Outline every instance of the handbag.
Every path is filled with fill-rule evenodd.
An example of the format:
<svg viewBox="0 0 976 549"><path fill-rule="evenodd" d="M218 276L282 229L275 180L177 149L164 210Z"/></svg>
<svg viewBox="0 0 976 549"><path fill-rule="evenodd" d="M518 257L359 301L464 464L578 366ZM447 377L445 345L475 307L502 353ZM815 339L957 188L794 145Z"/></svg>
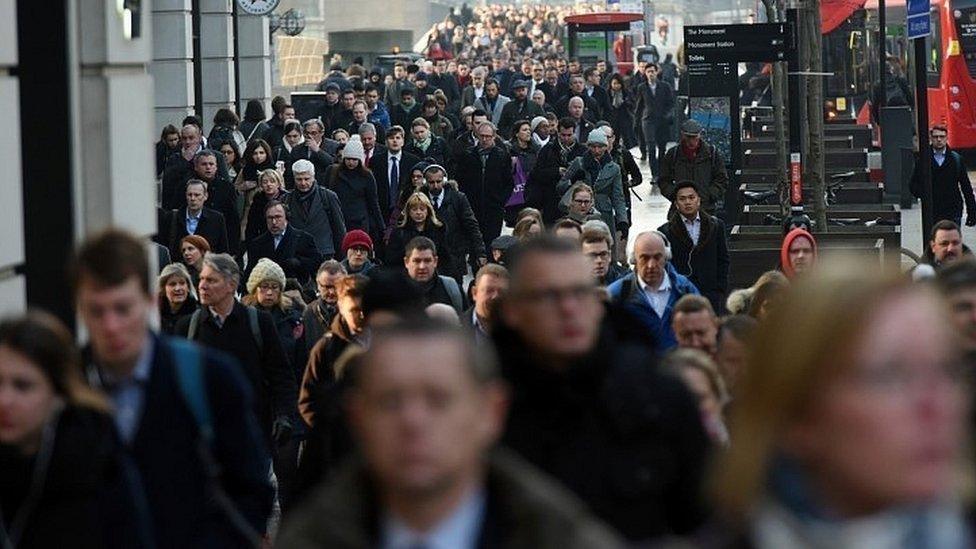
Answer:
<svg viewBox="0 0 976 549"><path fill-rule="evenodd" d="M504 207L510 207L525 205L525 188L527 180L527 175L523 169L521 157L517 156L513 158L513 190Z"/></svg>

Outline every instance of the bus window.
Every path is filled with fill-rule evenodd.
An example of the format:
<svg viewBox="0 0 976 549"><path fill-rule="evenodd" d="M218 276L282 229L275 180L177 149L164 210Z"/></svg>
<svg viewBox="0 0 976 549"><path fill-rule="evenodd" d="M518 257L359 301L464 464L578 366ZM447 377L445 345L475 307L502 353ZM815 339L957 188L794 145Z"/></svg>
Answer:
<svg viewBox="0 0 976 549"><path fill-rule="evenodd" d="M930 22L931 32L930 36L926 38L926 44L928 53L927 64L927 86L931 88L936 88L940 87L940 76L942 67L943 59L941 32L941 21L939 12L937 8L932 8L930 12Z"/></svg>
<svg viewBox="0 0 976 549"><path fill-rule="evenodd" d="M969 73L971 77L976 78L976 0L960 0L952 3L952 16L955 22L956 29L959 39L959 46Z"/></svg>

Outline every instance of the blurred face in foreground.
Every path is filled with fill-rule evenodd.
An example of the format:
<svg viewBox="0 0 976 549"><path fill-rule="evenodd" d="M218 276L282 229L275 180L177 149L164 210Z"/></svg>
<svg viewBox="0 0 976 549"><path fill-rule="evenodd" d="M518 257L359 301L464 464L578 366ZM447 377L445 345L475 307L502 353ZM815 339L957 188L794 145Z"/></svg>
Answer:
<svg viewBox="0 0 976 549"><path fill-rule="evenodd" d="M856 342L849 357L853 365L817 389L817 398L787 434L787 452L807 467L816 488L833 512L846 516L863 515L891 507L927 503L945 494L952 486L952 470L964 433L967 404L951 331L944 329L944 315L940 314L938 303L924 294L893 294L871 317L863 337ZM844 360L843 354L827 360Z"/></svg>
<svg viewBox="0 0 976 549"><path fill-rule="evenodd" d="M512 297L504 302L502 309L504 321L518 332L533 350L558 360L577 359L588 353L596 343L603 311L592 277L592 268L585 257L578 253L537 253L523 259L513 277L512 288L508 294Z"/></svg>
<svg viewBox="0 0 976 549"><path fill-rule="evenodd" d="M481 470L484 452L497 437L502 426L505 406L502 390L494 384L479 385L463 363L467 358L459 343L448 338L430 335L417 338L391 338L372 348L363 365L360 387L353 392L350 409L353 430L360 443L361 450L382 494L397 498L424 499L441 496L476 480Z"/></svg>

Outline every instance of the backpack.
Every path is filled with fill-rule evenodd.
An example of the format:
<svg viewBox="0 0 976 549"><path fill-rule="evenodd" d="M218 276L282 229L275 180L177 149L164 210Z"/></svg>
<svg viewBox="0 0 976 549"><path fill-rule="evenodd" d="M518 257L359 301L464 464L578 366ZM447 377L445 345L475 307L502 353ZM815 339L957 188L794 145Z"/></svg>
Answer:
<svg viewBox="0 0 976 549"><path fill-rule="evenodd" d="M179 391L198 428L200 438L197 451L207 477L212 498L236 531L246 539L253 540L255 548L260 544L261 535L250 524L220 484L219 480L221 473L220 467L214 457L215 447L215 435L210 405L207 397L203 355L199 347L190 341L173 338L167 341L173 354L176 377Z"/></svg>
<svg viewBox="0 0 976 549"><path fill-rule="evenodd" d="M249 328L258 347L259 353L263 354L264 348L264 340L260 329L257 311L254 307L246 306L248 318ZM200 317L202 313L202 309L197 309L191 316L188 332L186 338L191 341L195 341L199 329Z"/></svg>

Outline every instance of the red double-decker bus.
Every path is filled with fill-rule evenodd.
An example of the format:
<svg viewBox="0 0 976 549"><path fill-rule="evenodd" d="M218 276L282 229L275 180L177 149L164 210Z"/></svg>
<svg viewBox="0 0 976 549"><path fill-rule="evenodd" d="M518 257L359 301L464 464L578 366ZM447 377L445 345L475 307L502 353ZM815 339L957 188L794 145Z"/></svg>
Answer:
<svg viewBox="0 0 976 549"><path fill-rule="evenodd" d="M930 12L932 33L927 40L926 74L930 125L941 123L948 126L950 146L957 149L976 149L976 0L931 0ZM870 119L870 104L875 86L885 65L879 54L878 0L824 0L822 4L824 60L824 71L833 74L825 79L825 97L837 111L865 121ZM886 51L900 60L907 77L911 79L914 72L910 67L908 52L910 47L905 34L905 0L886 0Z"/></svg>

